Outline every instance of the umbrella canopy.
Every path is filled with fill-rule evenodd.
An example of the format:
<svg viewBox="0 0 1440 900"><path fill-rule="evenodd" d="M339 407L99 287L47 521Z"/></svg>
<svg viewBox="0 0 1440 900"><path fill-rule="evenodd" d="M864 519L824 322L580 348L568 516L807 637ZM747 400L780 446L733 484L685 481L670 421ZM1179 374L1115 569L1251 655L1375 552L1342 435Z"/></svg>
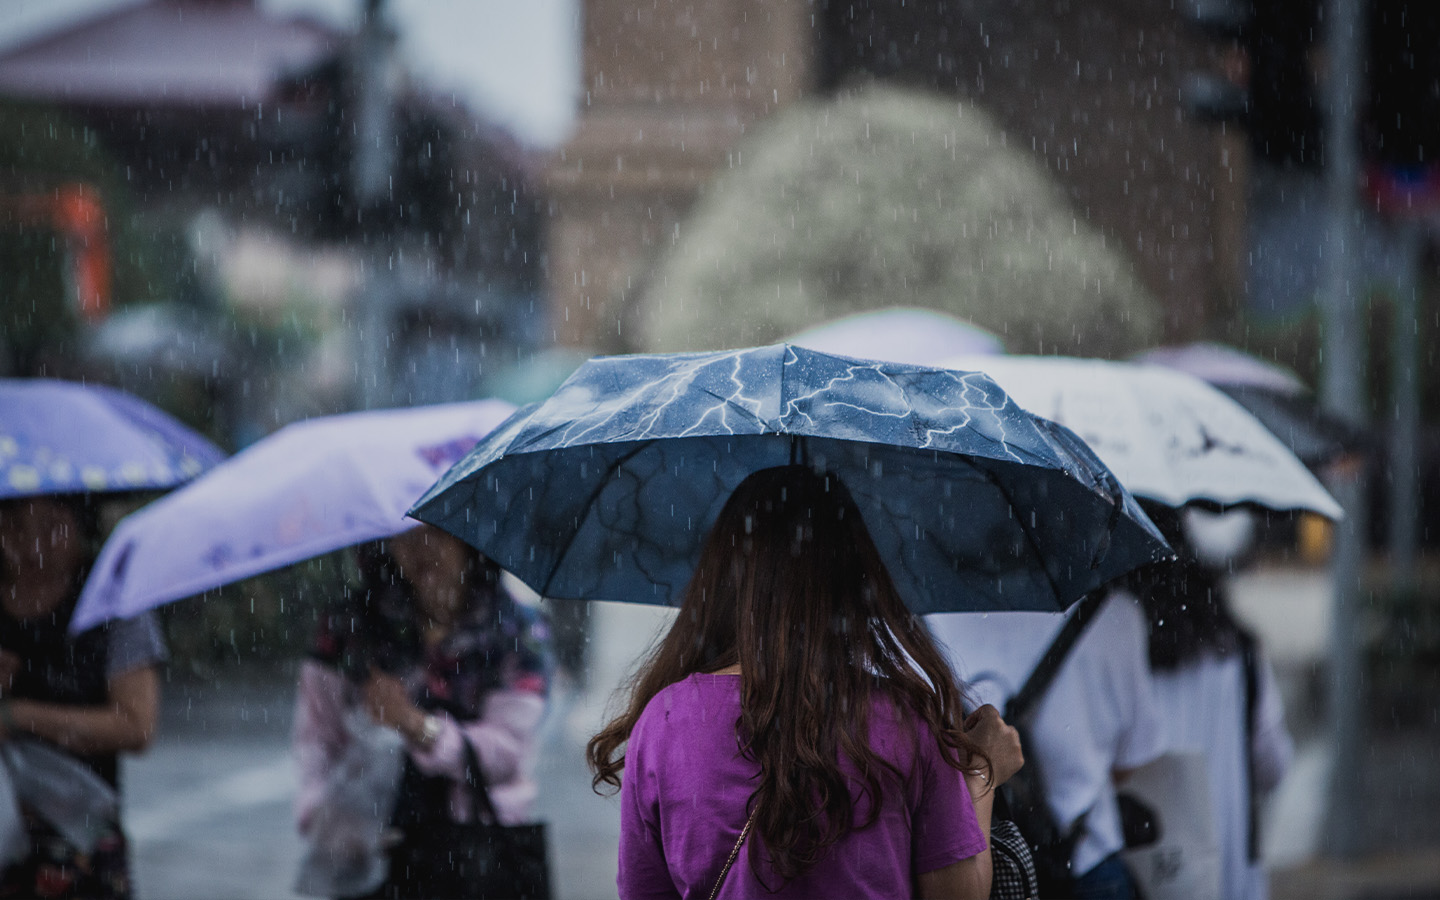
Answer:
<svg viewBox="0 0 1440 900"><path fill-rule="evenodd" d="M1366 445L1368 437L1352 426L1324 412L1306 384L1289 369L1222 344L1199 342L1186 345L1162 347L1137 355L1136 361L1164 366L1193 375L1218 388L1244 407L1267 427L1307 466L1319 466Z"/></svg>
<svg viewBox="0 0 1440 900"><path fill-rule="evenodd" d="M798 462L835 472L849 486L902 597L917 612L965 609L1060 609L1109 579L1168 554L1168 548L1134 501L1072 433L1017 408L986 376L833 356L785 344L712 353L601 357L584 364L549 400L516 415L441 479L411 513L470 542L545 596L677 604L710 527L733 489L753 471Z"/></svg>
<svg viewBox="0 0 1440 900"><path fill-rule="evenodd" d="M114 388L47 379L0 379L0 499L48 494L161 490L182 484L225 458L223 451L164 412L134 396Z"/></svg>
<svg viewBox="0 0 1440 900"><path fill-rule="evenodd" d="M958 357L948 362L957 369L982 368L1023 407L1071 427L1136 495L1177 507L1193 501L1222 506L1249 504L1276 510L1310 510L1333 519L1342 518L1341 508L1297 458L1251 414L1220 391L1188 375L1160 367L1085 359L1011 356L1007 357Z"/></svg>
<svg viewBox="0 0 1440 900"><path fill-rule="evenodd" d="M392 536L415 525L404 513L435 479L515 410L512 405L497 399L425 407L354 413L318 418L289 425L242 451L198 480L123 519L109 537L83 590L70 626L75 633L110 618L133 616L139 612L358 543Z"/></svg>
<svg viewBox="0 0 1440 900"><path fill-rule="evenodd" d="M1154 344L1159 337L1160 307L1143 286L1119 241L1105 239L1069 199L1029 146L1018 146L985 111L974 105L915 90L878 86L857 92L793 103L768 120L734 151L735 164L706 189L647 282L633 331L645 351L718 350L773 341L836 317L895 303L947 312L1001 335L1010 351L1121 356Z"/></svg>
<svg viewBox="0 0 1440 900"><path fill-rule="evenodd" d="M992 333L954 317L931 310L898 307L847 316L795 334L788 339L789 343L831 354L932 366L956 354L998 354L1004 352L1003 342Z"/></svg>
<svg viewBox="0 0 1440 900"><path fill-rule="evenodd" d="M1184 372L1213 385L1224 387L1257 387L1285 395L1298 396L1310 392L1304 382L1290 369L1222 344L1211 342L1196 342L1184 345L1158 347L1136 355L1134 359L1138 362L1162 366Z"/></svg>

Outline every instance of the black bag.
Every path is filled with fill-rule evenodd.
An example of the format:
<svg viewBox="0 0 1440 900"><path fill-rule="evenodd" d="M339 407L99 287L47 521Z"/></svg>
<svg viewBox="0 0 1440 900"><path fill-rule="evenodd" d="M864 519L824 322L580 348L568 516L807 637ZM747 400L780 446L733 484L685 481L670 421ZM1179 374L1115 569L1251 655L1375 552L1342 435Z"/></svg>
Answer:
<svg viewBox="0 0 1440 900"><path fill-rule="evenodd" d="M1031 760L1027 760L1025 767L1002 786L996 801L996 815L1004 818L1016 827L1030 851L1037 884L1037 896L1045 898L1060 898L1073 896L1073 874L1071 866L1075 845L1084 832L1084 814L1064 828L1054 821L1044 795L1038 769ZM1021 728L1022 747L1026 736Z"/></svg>
<svg viewBox="0 0 1440 900"><path fill-rule="evenodd" d="M1075 845L1084 833L1086 813L1064 826L1054 821L1045 798L1038 766L1032 754L1020 771L998 789L992 818L992 850L997 847L996 834L999 826L1009 824L1017 830L1030 854L1034 887L1027 882L1021 866L1018 875L1008 863L1003 865L992 851L992 899L1035 896L1059 898L1073 895L1073 875L1071 864ZM1004 719L1020 732L1022 747L1028 746L1027 719L1034 706L1053 680L1068 653L1106 598L1102 592L1093 592L1082 599L1022 687L1006 705Z"/></svg>
<svg viewBox="0 0 1440 900"><path fill-rule="evenodd" d="M546 826L542 823L513 826L498 825L474 748L465 740L464 746L466 757L466 782L471 786L473 821L459 824L446 818L406 832L404 841L391 853L391 871L386 885L404 885L405 896L467 900L549 900L551 893L548 868Z"/></svg>
<svg viewBox="0 0 1440 900"><path fill-rule="evenodd" d="M1127 850L1145 847L1155 843L1162 837L1162 829L1160 819L1154 807L1132 794L1121 791L1116 794L1117 806L1121 824L1124 845Z"/></svg>

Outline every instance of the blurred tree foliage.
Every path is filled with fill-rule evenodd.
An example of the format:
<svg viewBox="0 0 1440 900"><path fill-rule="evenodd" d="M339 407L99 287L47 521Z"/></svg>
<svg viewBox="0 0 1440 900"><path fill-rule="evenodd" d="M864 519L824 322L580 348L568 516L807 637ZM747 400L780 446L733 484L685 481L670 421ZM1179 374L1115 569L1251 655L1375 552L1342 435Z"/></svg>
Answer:
<svg viewBox="0 0 1440 900"><path fill-rule="evenodd" d="M1156 343L1161 335L1161 307L1139 279L1128 253L1073 210L1060 184L1028 151L1009 142L994 116L934 93L871 84L836 96L794 104L752 132L734 153L745 160L711 183L659 262L636 309L640 349L656 351L722 348L770 342L832 318L895 304L940 310L994 332L1011 352L1120 357Z"/></svg>

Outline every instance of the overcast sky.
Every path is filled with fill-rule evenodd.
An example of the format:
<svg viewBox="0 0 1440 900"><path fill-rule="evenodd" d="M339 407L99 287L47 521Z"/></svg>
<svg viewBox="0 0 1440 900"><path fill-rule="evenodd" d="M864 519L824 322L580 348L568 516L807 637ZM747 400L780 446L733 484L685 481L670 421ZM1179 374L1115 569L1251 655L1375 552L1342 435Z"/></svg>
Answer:
<svg viewBox="0 0 1440 900"><path fill-rule="evenodd" d="M473 108L513 132L518 139L538 147L554 147L570 133L579 89L579 0L388 0L388 12L401 33L401 52L412 72L441 91L454 91ZM0 0L0 51L73 22L143 0ZM262 7L280 15L304 13L343 29L355 26L362 0L258 0Z"/></svg>

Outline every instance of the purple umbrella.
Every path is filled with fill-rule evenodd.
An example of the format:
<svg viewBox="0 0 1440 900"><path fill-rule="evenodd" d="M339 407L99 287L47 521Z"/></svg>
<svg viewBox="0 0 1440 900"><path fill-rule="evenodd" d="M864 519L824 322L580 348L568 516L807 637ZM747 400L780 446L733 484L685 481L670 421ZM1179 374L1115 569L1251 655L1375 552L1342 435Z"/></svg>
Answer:
<svg viewBox="0 0 1440 900"><path fill-rule="evenodd" d="M1369 441L1366 434L1324 412L1305 383L1289 369L1223 344L1208 342L1197 342L1186 345L1161 347L1136 355L1136 361L1163 366L1194 376L1214 386L1232 398L1263 423L1298 457L1308 466L1321 466L1349 452L1361 451Z"/></svg>
<svg viewBox="0 0 1440 900"><path fill-rule="evenodd" d="M1186 345L1158 347L1135 356L1137 362L1158 365L1184 372L1215 386L1255 387L1290 396L1308 394L1308 388L1295 373L1285 367L1222 344L1211 342L1196 342Z"/></svg>
<svg viewBox="0 0 1440 900"><path fill-rule="evenodd" d="M47 379L0 379L0 499L50 494L168 489L184 483L226 457L218 447L150 404L115 388Z"/></svg>
<svg viewBox="0 0 1440 900"><path fill-rule="evenodd" d="M124 518L104 545L69 626L76 633L110 618L124 617L351 545L391 536L416 525L405 512L450 466L515 410L514 406L499 399L346 414L294 423L252 445L189 485Z"/></svg>

